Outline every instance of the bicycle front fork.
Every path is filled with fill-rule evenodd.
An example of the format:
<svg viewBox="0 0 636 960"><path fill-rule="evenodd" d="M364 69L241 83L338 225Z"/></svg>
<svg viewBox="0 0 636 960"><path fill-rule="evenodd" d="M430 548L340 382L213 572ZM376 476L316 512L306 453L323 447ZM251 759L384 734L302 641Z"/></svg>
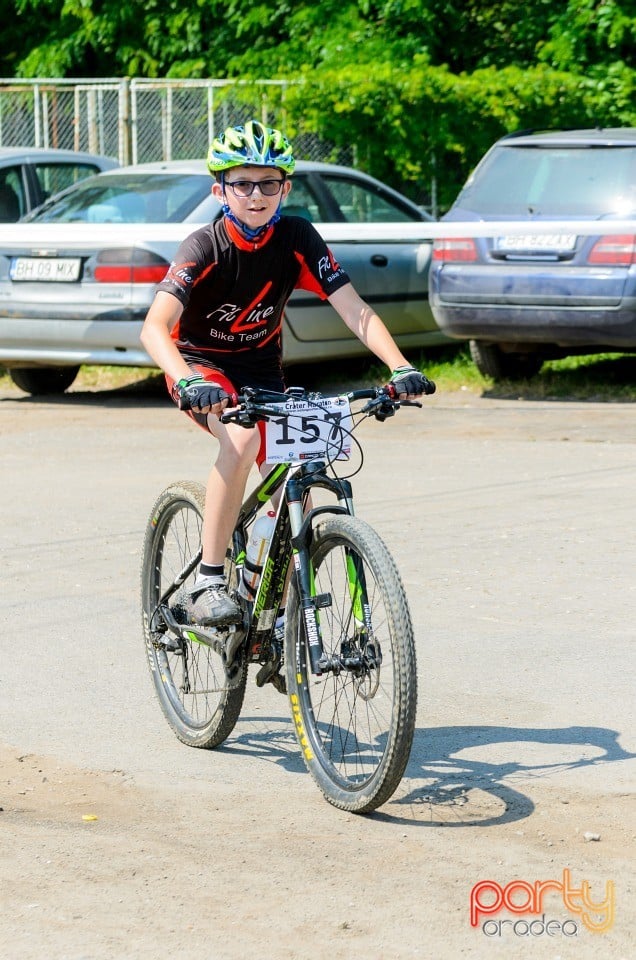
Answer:
<svg viewBox="0 0 636 960"><path fill-rule="evenodd" d="M343 669L350 669L357 665L357 658L348 655L348 637L341 637L341 654L328 656L324 652L319 610L333 605L330 593L316 594L315 576L310 554L310 549L314 520L321 513L333 514L337 513L352 514L350 497L341 497L341 503L312 509L305 515L301 497L295 498L293 487L288 493L288 506L290 519L292 551L302 615L312 674L319 676L326 672L339 672ZM363 564L355 552L347 550L347 577L351 606L354 632L357 637L370 634L370 615Z"/></svg>

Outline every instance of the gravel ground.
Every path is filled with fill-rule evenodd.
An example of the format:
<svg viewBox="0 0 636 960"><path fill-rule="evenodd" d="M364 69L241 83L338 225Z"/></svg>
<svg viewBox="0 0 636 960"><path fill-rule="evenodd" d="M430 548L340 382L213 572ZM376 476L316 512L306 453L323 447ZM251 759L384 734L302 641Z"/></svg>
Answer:
<svg viewBox="0 0 636 960"><path fill-rule="evenodd" d="M249 682L245 708L232 737L216 752L192 751L177 742L161 716L145 666L138 614L139 553L148 511L158 492L173 479L205 479L213 443L152 389L73 390L66 398L35 401L6 384L0 391L3 669L0 674L1 846L0 956L14 960L154 960L163 953L177 960L407 958L558 958L630 960L635 954L634 661L636 412L631 404L505 401L459 393L431 398L423 411L404 411L387 424L364 424L365 468L354 482L359 513L384 536L404 576L416 631L419 675L418 723L411 761L397 794L372 817L355 817L330 808L302 767L285 697Z"/></svg>

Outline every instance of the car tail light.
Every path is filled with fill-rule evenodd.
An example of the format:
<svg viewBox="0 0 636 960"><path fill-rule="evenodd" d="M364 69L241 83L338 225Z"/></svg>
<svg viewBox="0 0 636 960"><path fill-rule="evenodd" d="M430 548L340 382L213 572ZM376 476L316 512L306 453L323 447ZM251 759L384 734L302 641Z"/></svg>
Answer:
<svg viewBox="0 0 636 960"><path fill-rule="evenodd" d="M472 238L455 238L451 239L436 239L433 244L432 259L439 262L472 262L477 260L477 250L475 242Z"/></svg>
<svg viewBox="0 0 636 960"><path fill-rule="evenodd" d="M606 235L595 242L588 259L589 264L603 264L619 266L629 266L636 263L636 235Z"/></svg>
<svg viewBox="0 0 636 960"><path fill-rule="evenodd" d="M120 248L102 251L97 255L94 273L94 277L97 282L108 283L145 283L152 284L160 282L164 278L170 264L160 256L149 251L135 248Z"/></svg>

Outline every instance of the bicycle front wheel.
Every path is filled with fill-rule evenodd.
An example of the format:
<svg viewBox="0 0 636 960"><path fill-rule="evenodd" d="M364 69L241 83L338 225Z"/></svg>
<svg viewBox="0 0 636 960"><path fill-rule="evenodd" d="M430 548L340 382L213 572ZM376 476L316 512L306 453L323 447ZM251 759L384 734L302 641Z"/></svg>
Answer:
<svg viewBox="0 0 636 960"><path fill-rule="evenodd" d="M359 813L370 812L388 800L400 782L410 755L415 725L417 690L414 639L407 599L395 563L379 535L364 522L351 516L335 515L316 525L310 553L315 583L315 594L324 605L318 610L325 658L331 666L318 676L311 672L304 620L294 577L288 598L285 649L288 688L296 732L306 765L328 801L342 809Z"/></svg>
<svg viewBox="0 0 636 960"><path fill-rule="evenodd" d="M241 711L247 678L247 664L244 658L230 681L219 656L211 647L197 641L193 632L172 651L163 641L170 639L157 615L157 606L164 593L196 556L200 548L205 496L205 488L198 483L183 482L172 485L160 495L151 512L145 535L141 574L142 616L148 663L156 694L167 721L181 741L193 747L212 748L224 741L233 730ZM196 566L180 590L188 590L193 586L197 571ZM167 602L178 607L178 594Z"/></svg>

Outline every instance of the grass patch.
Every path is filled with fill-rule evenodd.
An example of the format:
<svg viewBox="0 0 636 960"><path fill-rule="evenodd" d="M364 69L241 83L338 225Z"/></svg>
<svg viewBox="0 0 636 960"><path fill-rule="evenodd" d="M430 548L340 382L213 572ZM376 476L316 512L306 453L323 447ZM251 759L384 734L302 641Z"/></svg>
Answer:
<svg viewBox="0 0 636 960"><path fill-rule="evenodd" d="M92 366L82 366L73 385L73 389L115 389L133 384L158 375L156 370L142 367Z"/></svg>
<svg viewBox="0 0 636 960"><path fill-rule="evenodd" d="M445 348L437 354L429 352L418 357L417 366L436 382L439 393L461 390L492 398L538 400L571 400L605 402L636 402L636 354L609 353L567 357L559 360L546 361L538 374L530 379L494 381L481 375L471 360L467 345L462 345L457 348Z"/></svg>
<svg viewBox="0 0 636 960"><path fill-rule="evenodd" d="M529 400L551 400L601 402L636 402L636 355L607 353L603 354L576 356L545 362L539 374L527 381L491 383L484 387L483 396L502 397L512 396Z"/></svg>
<svg viewBox="0 0 636 960"><path fill-rule="evenodd" d="M122 389L138 385L142 388L151 381L162 376L156 369L141 367L107 366L99 366L83 365L70 389L72 391L85 391L92 392ZM13 383L7 370L0 366L0 389L18 389Z"/></svg>

